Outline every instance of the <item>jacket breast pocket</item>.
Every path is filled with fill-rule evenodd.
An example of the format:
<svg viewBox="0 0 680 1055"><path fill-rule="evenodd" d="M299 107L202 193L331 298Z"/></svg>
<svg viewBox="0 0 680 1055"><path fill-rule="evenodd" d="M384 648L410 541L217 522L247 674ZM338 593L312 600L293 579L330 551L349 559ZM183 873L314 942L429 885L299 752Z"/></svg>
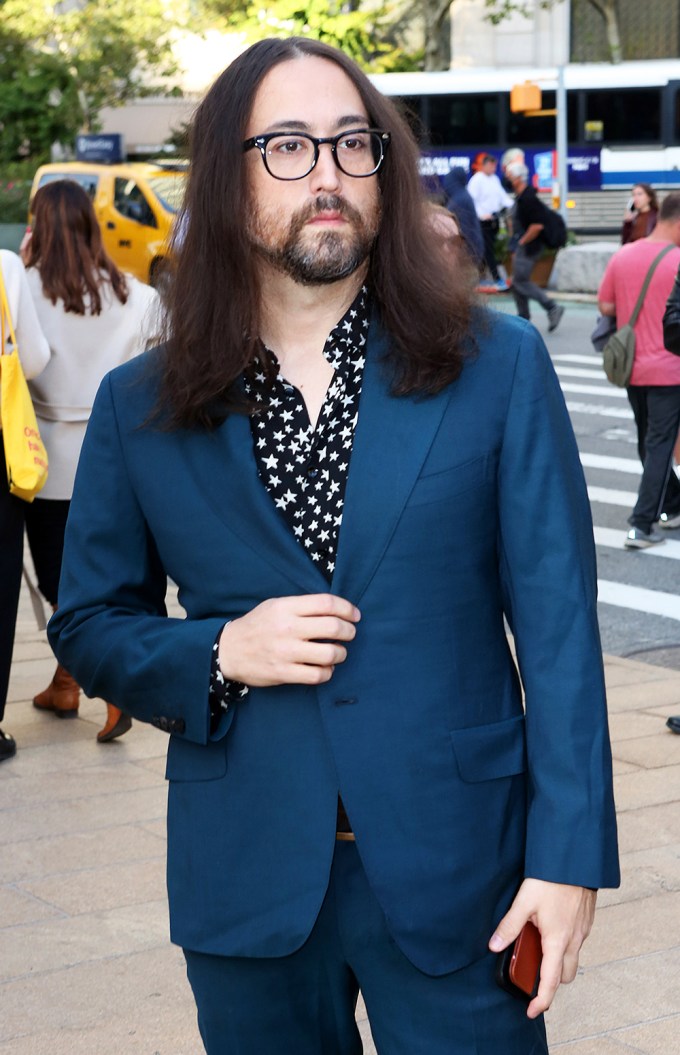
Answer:
<svg viewBox="0 0 680 1055"><path fill-rule="evenodd" d="M223 740L201 744L171 736L169 743L165 775L168 780L175 782L208 781L225 777L227 768L226 745Z"/></svg>
<svg viewBox="0 0 680 1055"><path fill-rule="evenodd" d="M482 486L487 482L489 470L489 461L486 455L438 471L421 475L415 483L408 502L409 506L423 505L438 501L446 501L464 492Z"/></svg>
<svg viewBox="0 0 680 1055"><path fill-rule="evenodd" d="M517 775L524 772L527 766L524 715L517 716L500 722L456 730L451 733L451 738L460 776L467 783L477 783Z"/></svg>

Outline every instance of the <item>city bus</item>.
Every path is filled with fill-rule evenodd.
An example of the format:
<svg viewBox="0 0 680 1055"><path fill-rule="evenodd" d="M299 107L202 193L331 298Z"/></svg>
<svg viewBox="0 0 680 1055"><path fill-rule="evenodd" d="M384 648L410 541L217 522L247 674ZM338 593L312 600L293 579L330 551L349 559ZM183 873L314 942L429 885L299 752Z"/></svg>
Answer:
<svg viewBox="0 0 680 1055"><path fill-rule="evenodd" d="M569 64L564 69L567 98L568 165L570 224L575 230L613 231L618 227L633 183L646 181L661 190L680 189L680 59L626 62L619 64ZM511 87L530 79L542 88L542 109L552 109L556 106L557 68L454 69L440 72L378 74L371 77L377 89L401 102L421 144L423 176L431 180L441 179L456 164L470 171L481 151L500 157L509 147L522 147L535 184L542 190L552 190L556 128L555 116L528 116L510 111Z"/></svg>

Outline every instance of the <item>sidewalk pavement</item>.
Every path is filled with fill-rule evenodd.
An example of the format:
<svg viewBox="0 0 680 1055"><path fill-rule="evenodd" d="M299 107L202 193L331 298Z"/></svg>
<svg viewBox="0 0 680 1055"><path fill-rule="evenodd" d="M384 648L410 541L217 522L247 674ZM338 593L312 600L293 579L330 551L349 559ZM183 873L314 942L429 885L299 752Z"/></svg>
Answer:
<svg viewBox="0 0 680 1055"><path fill-rule="evenodd" d="M100 746L94 738L106 711L101 701L83 700L78 720L65 721L35 711L29 701L50 679L54 664L43 634L37 631L25 589L21 603L9 703L4 726L17 738L18 756L0 765L0 1055L199 1055L202 1051L181 951L169 944L164 879L166 793L164 779L165 735L136 721L125 738ZM577 981L560 991L547 1023L553 1055L675 1055L680 1047L680 739L665 729L665 717L680 712L680 672L613 657L606 658L624 880L620 890L602 892L593 933L585 948ZM367 1055L375 1054L362 1004L357 1013Z"/></svg>

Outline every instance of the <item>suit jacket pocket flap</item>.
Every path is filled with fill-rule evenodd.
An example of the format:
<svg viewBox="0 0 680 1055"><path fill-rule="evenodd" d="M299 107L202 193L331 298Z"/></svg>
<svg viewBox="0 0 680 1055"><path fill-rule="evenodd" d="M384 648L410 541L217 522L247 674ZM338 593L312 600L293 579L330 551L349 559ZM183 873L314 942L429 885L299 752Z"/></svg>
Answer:
<svg viewBox="0 0 680 1055"><path fill-rule="evenodd" d="M526 768L525 722L523 714L500 722L455 730L451 734L453 746L461 778L467 782L480 782L514 775L524 772Z"/></svg>
<svg viewBox="0 0 680 1055"><path fill-rule="evenodd" d="M452 466L443 467L433 471L426 466L414 485L409 501L412 506L450 499L461 493L484 484L488 473L488 458L483 456Z"/></svg>
<svg viewBox="0 0 680 1055"><path fill-rule="evenodd" d="M224 740L202 744L171 736L169 743L165 776L169 781L206 781L224 777L227 769L226 746Z"/></svg>

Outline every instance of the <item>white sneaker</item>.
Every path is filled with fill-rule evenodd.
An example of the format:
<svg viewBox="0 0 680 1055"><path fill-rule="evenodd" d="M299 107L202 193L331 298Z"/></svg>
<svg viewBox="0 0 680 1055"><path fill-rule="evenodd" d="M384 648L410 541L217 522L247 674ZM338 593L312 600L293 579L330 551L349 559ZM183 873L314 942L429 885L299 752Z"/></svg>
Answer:
<svg viewBox="0 0 680 1055"><path fill-rule="evenodd" d="M641 529L637 528L632 528L628 533L624 543L624 547L633 549L638 548L645 548L656 545L665 543L666 539L660 534L652 529L650 532L645 532Z"/></svg>
<svg viewBox="0 0 680 1055"><path fill-rule="evenodd" d="M659 519L658 526L668 530L680 527L680 512L676 514L670 514L662 513Z"/></svg>

